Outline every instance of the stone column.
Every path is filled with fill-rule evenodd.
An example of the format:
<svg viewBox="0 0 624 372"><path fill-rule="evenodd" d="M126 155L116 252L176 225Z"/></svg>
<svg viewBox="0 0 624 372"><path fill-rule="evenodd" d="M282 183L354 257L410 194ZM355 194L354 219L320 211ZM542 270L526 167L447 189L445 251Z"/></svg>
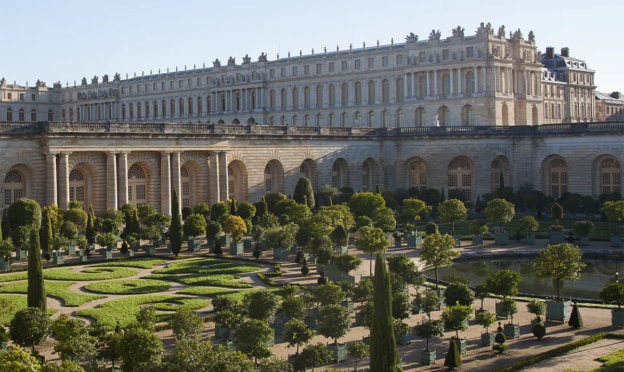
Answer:
<svg viewBox="0 0 624 372"><path fill-rule="evenodd" d="M427 85L426 94L428 98L431 94L430 76L430 72L428 71L425 72L426 76L426 83Z"/></svg>
<svg viewBox="0 0 624 372"><path fill-rule="evenodd" d="M57 192L58 194L57 175L56 158L56 154L52 153L48 153L46 156L46 178L47 176L46 185L47 185L46 192L46 203L49 205L58 205Z"/></svg>
<svg viewBox="0 0 624 372"><path fill-rule="evenodd" d="M171 176L170 161L170 151L161 151L160 184L160 190L161 208L161 212L167 215L171 215L171 208L172 192L170 174Z"/></svg>
<svg viewBox="0 0 624 372"><path fill-rule="evenodd" d="M219 152L219 165L218 163L219 170L219 176L220 200L227 200L229 195L228 188L228 183L227 160L227 154L224 152Z"/></svg>
<svg viewBox="0 0 624 372"><path fill-rule="evenodd" d="M120 207L128 203L128 165L127 160L128 152L120 152L118 162L118 178L119 182L118 191L118 206Z"/></svg>
<svg viewBox="0 0 624 372"><path fill-rule="evenodd" d="M210 198L210 204L212 205L220 200L220 184L219 169L218 152L211 152L208 159L209 165L209 176Z"/></svg>
<svg viewBox="0 0 624 372"><path fill-rule="evenodd" d="M452 97L454 94L454 86L453 88L454 82L454 69L449 69L450 85L449 93Z"/></svg>
<svg viewBox="0 0 624 372"><path fill-rule="evenodd" d="M180 152L173 152L171 155L171 189L175 188L178 196L178 204L180 207L180 213L181 211L181 198L182 194L181 183L181 178L180 171L181 167L180 162ZM171 201L171 196L170 199Z"/></svg>
<svg viewBox="0 0 624 372"><path fill-rule="evenodd" d="M461 69L462 68L458 69L458 80L457 78L458 86L457 93L460 94L462 94L462 73Z"/></svg>
<svg viewBox="0 0 624 372"><path fill-rule="evenodd" d="M58 188L59 196L58 200L59 202L58 206L59 206L61 210L67 210L69 201L69 166L68 161L69 153L63 152L59 154L59 165Z"/></svg>
<svg viewBox="0 0 624 372"><path fill-rule="evenodd" d="M118 205L117 203L118 199L117 190L117 171L116 152L107 152L106 169L106 209L118 209Z"/></svg>

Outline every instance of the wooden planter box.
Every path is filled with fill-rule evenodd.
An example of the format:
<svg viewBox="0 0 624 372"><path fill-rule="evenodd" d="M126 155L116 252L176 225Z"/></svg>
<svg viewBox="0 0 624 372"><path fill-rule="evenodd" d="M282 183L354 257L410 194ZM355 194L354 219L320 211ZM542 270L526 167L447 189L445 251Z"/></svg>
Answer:
<svg viewBox="0 0 624 372"><path fill-rule="evenodd" d="M0 259L0 270L9 270L10 265L9 261L5 261L4 259Z"/></svg>
<svg viewBox="0 0 624 372"><path fill-rule="evenodd" d="M436 349L432 349L428 350L422 350L421 353L421 363L425 365L431 365L436 363Z"/></svg>
<svg viewBox="0 0 624 372"><path fill-rule="evenodd" d="M223 345L226 351L231 352L236 352L237 350L237 348L234 342L230 340L225 340L220 344Z"/></svg>
<svg viewBox="0 0 624 372"><path fill-rule="evenodd" d="M589 244L589 237L585 236L581 236L579 239L579 246L588 246Z"/></svg>
<svg viewBox="0 0 624 372"><path fill-rule="evenodd" d="M273 248L273 253L274 259L278 260L279 259L286 259L288 256L288 250L282 247L275 247L277 248Z"/></svg>
<svg viewBox="0 0 624 372"><path fill-rule="evenodd" d="M622 236L618 235L611 235L611 243L612 247L623 247L624 243L623 244Z"/></svg>
<svg viewBox="0 0 624 372"><path fill-rule="evenodd" d="M222 247L226 247L229 246L232 241L232 240L231 236L227 235L223 235L225 236L221 236L219 239Z"/></svg>
<svg viewBox="0 0 624 372"><path fill-rule="evenodd" d="M67 254L70 255L76 255L76 247L73 245L69 245L67 248Z"/></svg>
<svg viewBox="0 0 624 372"><path fill-rule="evenodd" d="M253 245L253 241L250 239L245 239L243 242L243 244L244 250L249 251L253 250L254 249Z"/></svg>
<svg viewBox="0 0 624 372"><path fill-rule="evenodd" d="M414 248L416 249L421 247L422 239L423 238L419 235L416 234L412 235L406 235L406 239L407 245L410 248Z"/></svg>
<svg viewBox="0 0 624 372"><path fill-rule="evenodd" d="M201 239L199 238L189 237L187 240L188 247L188 251L196 252L201 250Z"/></svg>
<svg viewBox="0 0 624 372"><path fill-rule="evenodd" d="M103 258L108 259L112 259L113 254L112 250L110 250L106 248L101 248L100 250L100 254L101 254Z"/></svg>
<svg viewBox="0 0 624 372"><path fill-rule="evenodd" d="M467 352L467 344L466 339L458 338L460 339L455 339L456 344L458 348L460 355L465 355Z"/></svg>
<svg viewBox="0 0 624 372"><path fill-rule="evenodd" d="M617 327L624 327L624 309L613 309L611 312L612 322L612 326Z"/></svg>
<svg viewBox="0 0 624 372"><path fill-rule="evenodd" d="M339 255L340 255L348 253L348 246L335 246L334 249L335 253Z"/></svg>
<svg viewBox="0 0 624 372"><path fill-rule="evenodd" d="M349 312L353 312L354 310L354 302L352 301L341 301L340 305L346 308Z"/></svg>
<svg viewBox="0 0 624 372"><path fill-rule="evenodd" d="M550 321L555 320L560 321L564 324L568 320L572 310L572 306L571 301L546 301L546 321Z"/></svg>
<svg viewBox="0 0 624 372"><path fill-rule="evenodd" d="M504 325L504 333L507 338L508 339L520 338L520 328L519 324L514 324L508 323Z"/></svg>
<svg viewBox="0 0 624 372"><path fill-rule="evenodd" d="M502 232L504 233L496 233L494 234L495 242L496 244L503 245L507 245L509 242L509 234L506 232Z"/></svg>
<svg viewBox="0 0 624 372"><path fill-rule="evenodd" d="M155 254L156 252L156 247L154 246L145 246L144 249L147 255L150 256Z"/></svg>
<svg viewBox="0 0 624 372"><path fill-rule="evenodd" d="M483 236L479 235L475 236L473 236L472 240L472 244L475 245L483 245Z"/></svg>
<svg viewBox="0 0 624 372"><path fill-rule="evenodd" d="M563 231L549 231L549 244L559 244L564 242L565 236L565 232Z"/></svg>
<svg viewBox="0 0 624 372"><path fill-rule="evenodd" d="M408 335L400 335L395 336L396 343L399 345L406 345L411 344L412 339L412 335Z"/></svg>
<svg viewBox="0 0 624 372"><path fill-rule="evenodd" d="M228 339L230 334L230 329L228 328L217 325L215 325L215 337L219 339Z"/></svg>
<svg viewBox="0 0 624 372"><path fill-rule="evenodd" d="M242 242L231 241L229 248L229 254L232 255L240 255L244 253L244 247Z"/></svg>
<svg viewBox="0 0 624 372"><path fill-rule="evenodd" d="M53 250L52 255L53 262L55 265L59 265L64 263L64 257L60 252L54 251Z"/></svg>
<svg viewBox="0 0 624 372"><path fill-rule="evenodd" d="M504 309L504 305L503 302L496 302L495 305L495 312L497 317L508 319L509 315Z"/></svg>
<svg viewBox="0 0 624 372"><path fill-rule="evenodd" d="M535 243L535 236L531 234L532 235L528 235L528 233L525 237L525 243L529 245L534 245Z"/></svg>
<svg viewBox="0 0 624 372"><path fill-rule="evenodd" d="M495 337L495 335L491 333L482 333L481 336L481 345L484 346L489 346L493 345Z"/></svg>
<svg viewBox="0 0 624 372"><path fill-rule="evenodd" d="M27 259L27 250L20 249L16 249L16 259L19 260Z"/></svg>
<svg viewBox="0 0 624 372"><path fill-rule="evenodd" d="M338 362L346 361L347 357L347 349L346 344L327 344L327 347L333 355L333 359L335 363L340 363Z"/></svg>

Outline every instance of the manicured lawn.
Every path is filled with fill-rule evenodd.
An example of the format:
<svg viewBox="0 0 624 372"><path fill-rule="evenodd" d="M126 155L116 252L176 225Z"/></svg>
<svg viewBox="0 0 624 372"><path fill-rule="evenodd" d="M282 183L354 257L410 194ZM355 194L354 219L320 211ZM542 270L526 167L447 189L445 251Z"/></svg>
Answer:
<svg viewBox="0 0 624 372"><path fill-rule="evenodd" d="M210 258L203 258L201 259L195 259L172 262L165 268L157 270L153 273L158 274L196 274L200 273L205 274L236 274L253 272L257 271L261 268L256 265L244 265L239 262L232 262Z"/></svg>
<svg viewBox="0 0 624 372"><path fill-rule="evenodd" d="M27 307L27 298L25 295L9 294L0 294L0 299L4 300L8 302L8 308L2 308L2 311L0 311L0 325L8 325L16 312L19 310ZM48 315L54 315L58 310L48 308L47 311Z"/></svg>
<svg viewBox="0 0 624 372"><path fill-rule="evenodd" d="M98 299L105 297L103 296L70 291L67 288L76 283L72 282L63 282L45 281L46 295L48 296L57 298L63 301L64 306L71 307L76 307L88 302ZM12 282L0 286L0 293L14 293L27 294L27 281L20 281L18 282Z"/></svg>
<svg viewBox="0 0 624 372"><path fill-rule="evenodd" d="M605 364L600 368L586 371L569 369L564 372L617 372L624 371L624 349L620 349L597 359Z"/></svg>
<svg viewBox="0 0 624 372"><path fill-rule="evenodd" d="M171 281L176 281L187 285L208 286L214 286L234 288L252 288L252 284L238 282L239 276L235 275L204 275L200 274L180 275L158 274L152 274L143 278Z"/></svg>
<svg viewBox="0 0 624 372"><path fill-rule="evenodd" d="M117 260L119 261L101 263L90 266L95 267L129 267L147 269L151 269L153 266L162 264L167 262L167 260L160 259L146 258L137 258L139 259Z"/></svg>
<svg viewBox="0 0 624 372"><path fill-rule="evenodd" d="M44 270L44 278L54 280L83 281L91 281L115 279L132 276L137 274L136 270L130 268L116 267L86 267L78 272L73 270L70 268L61 268L48 270Z"/></svg>
<svg viewBox="0 0 624 372"><path fill-rule="evenodd" d="M28 273L25 271L21 272L20 272L5 274L0 275L0 283L3 282L7 282L23 280L27 279Z"/></svg>
<svg viewBox="0 0 624 372"><path fill-rule="evenodd" d="M176 293L182 294L195 295L210 297L213 297L223 295L228 295L240 292L240 291L232 289L228 289L215 287L208 287L199 286L187 288Z"/></svg>
<svg viewBox="0 0 624 372"><path fill-rule="evenodd" d="M162 310L175 310L176 306L187 304L194 309L198 309L209 305L208 300L170 295L166 294L160 295L149 295L131 296L107 302L96 308L90 309L81 309L76 312L76 316L88 317L94 319L106 329L111 330L115 327L118 320L121 326L126 326L135 320L135 315L141 305L158 305L157 309ZM170 314L159 313L159 321L165 320Z"/></svg>
<svg viewBox="0 0 624 372"><path fill-rule="evenodd" d="M120 280L103 281L92 283L85 286L87 290L98 293L111 294L142 294L163 292L169 290L171 286L167 281L144 279L125 280Z"/></svg>

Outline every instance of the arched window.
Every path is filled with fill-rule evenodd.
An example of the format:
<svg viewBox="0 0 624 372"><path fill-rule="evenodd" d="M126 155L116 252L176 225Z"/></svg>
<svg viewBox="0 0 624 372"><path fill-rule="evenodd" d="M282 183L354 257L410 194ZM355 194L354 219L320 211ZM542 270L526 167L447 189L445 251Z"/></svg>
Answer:
<svg viewBox="0 0 624 372"><path fill-rule="evenodd" d="M330 127L334 127L335 125L335 115L334 113L330 113L329 116L329 125Z"/></svg>
<svg viewBox="0 0 624 372"><path fill-rule="evenodd" d="M303 125L307 127L308 126L310 125L309 118L310 120L309 114L305 114L304 116L304 120Z"/></svg>
<svg viewBox="0 0 624 372"><path fill-rule="evenodd" d="M348 168L347 164L345 160L341 158L335 161L332 167L332 186L339 188L348 187Z"/></svg>
<svg viewBox="0 0 624 372"><path fill-rule="evenodd" d="M191 207L191 178L188 170L184 165L180 169L181 192L181 203L182 207Z"/></svg>
<svg viewBox="0 0 624 372"><path fill-rule="evenodd" d="M389 84L388 80L384 79L382 82L382 102L389 102L390 98L389 96L389 92L390 88L389 89Z"/></svg>
<svg viewBox="0 0 624 372"><path fill-rule="evenodd" d="M280 118L280 125L284 126L287 125L286 118L283 114Z"/></svg>
<svg viewBox="0 0 624 372"><path fill-rule="evenodd" d="M462 109L462 126L474 126L474 111L471 105L465 105Z"/></svg>
<svg viewBox="0 0 624 372"><path fill-rule="evenodd" d="M421 75L418 80L418 98L424 98L428 96L427 91L428 93L427 86L427 80L426 75Z"/></svg>
<svg viewBox="0 0 624 372"><path fill-rule="evenodd" d="M316 107L321 107L323 103L323 89L321 85L318 85L316 88Z"/></svg>
<svg viewBox="0 0 624 372"><path fill-rule="evenodd" d="M403 126L403 113L402 109L398 109L396 112L395 119L395 124L397 128L399 128Z"/></svg>
<svg viewBox="0 0 624 372"><path fill-rule="evenodd" d="M283 192L283 182L284 178L283 169L282 165L276 160L270 160L265 167L265 194Z"/></svg>
<svg viewBox="0 0 624 372"><path fill-rule="evenodd" d="M297 115L293 115L291 119L292 120L291 123L294 127L295 126L299 125L298 121L298 117Z"/></svg>
<svg viewBox="0 0 624 372"><path fill-rule="evenodd" d="M448 189L449 195L453 194L455 198L459 198L464 202L472 202L472 192L473 178L471 165L467 159L463 157L454 158L449 164L448 173Z"/></svg>
<svg viewBox="0 0 624 372"><path fill-rule="evenodd" d="M507 160L503 157L499 157L492 162L491 167L491 191L494 192L498 191L502 187L508 187L509 179L510 175L509 164Z"/></svg>
<svg viewBox="0 0 624 372"><path fill-rule="evenodd" d="M158 103L159 102L155 101L153 103L153 116L154 118L158 117Z"/></svg>
<svg viewBox="0 0 624 372"><path fill-rule="evenodd" d="M285 88L282 88L280 92L280 106L282 110L285 110L287 107L287 92Z"/></svg>
<svg viewBox="0 0 624 372"><path fill-rule="evenodd" d="M49 111L48 109L48 113L47 117L48 116L47 120L49 121L53 121L54 120L53 115L53 111L50 109Z"/></svg>
<svg viewBox="0 0 624 372"><path fill-rule="evenodd" d="M293 88L292 93L292 107L294 108L298 108L299 106L299 92L297 88Z"/></svg>
<svg viewBox="0 0 624 372"><path fill-rule="evenodd" d="M176 100L172 99L170 101L170 106L169 115L170 117L174 117L176 114L175 105L175 101Z"/></svg>
<svg viewBox="0 0 624 372"><path fill-rule="evenodd" d="M372 79L368 84L368 103L370 104L374 104L375 102L375 83Z"/></svg>
<svg viewBox="0 0 624 372"><path fill-rule="evenodd" d="M145 118L149 118L150 116L150 106L149 102L145 102L144 110L144 116Z"/></svg>
<svg viewBox="0 0 624 372"><path fill-rule="evenodd" d="M475 91L475 80L473 71L469 71L465 74L465 78L464 93L467 96L471 96Z"/></svg>
<svg viewBox="0 0 624 372"><path fill-rule="evenodd" d="M621 184L621 170L619 161L613 158L606 158L600 162L600 172L601 176L600 178L601 182L600 189L601 194L606 194L606 195L615 193L620 194L622 185Z"/></svg>
<svg viewBox="0 0 624 372"><path fill-rule="evenodd" d="M179 102L179 106L178 104L179 109L178 116L183 116L184 114L184 99L182 98L180 98L178 102Z"/></svg>
<svg viewBox="0 0 624 372"><path fill-rule="evenodd" d="M74 112L73 108L70 108L69 111L69 121L72 122L73 122L74 118ZM124 116L125 119L125 115L122 111L122 113Z"/></svg>
<svg viewBox="0 0 624 372"><path fill-rule="evenodd" d="M236 200L247 200L247 182L246 169L243 163L239 161L232 161L228 166L228 194L229 199Z"/></svg>
<svg viewBox="0 0 624 372"><path fill-rule="evenodd" d="M251 109L254 110L256 109L256 93L255 89L252 89L250 93L250 99Z"/></svg>
<svg viewBox="0 0 624 372"><path fill-rule="evenodd" d="M450 82L450 76L448 73L444 73L443 75L442 73L441 84L441 96L445 97L449 95L450 95L450 87L451 89Z"/></svg>
<svg viewBox="0 0 624 372"><path fill-rule="evenodd" d="M275 109L276 105L275 98L275 92L274 90L270 90L269 95L269 106L271 109Z"/></svg>
<svg viewBox="0 0 624 372"><path fill-rule="evenodd" d="M162 107L161 114L162 117L166 117L167 113L167 108L166 101L164 100L162 100L161 107Z"/></svg>
<svg viewBox="0 0 624 372"><path fill-rule="evenodd" d="M368 127L373 127L375 126L376 116L374 112L374 111L370 110L368 114Z"/></svg>
<svg viewBox="0 0 624 372"><path fill-rule="evenodd" d="M404 98L404 91L405 87L404 86L404 82L402 78L398 78L396 81L396 100L398 101L402 101Z"/></svg>
<svg viewBox="0 0 624 372"><path fill-rule="evenodd" d="M25 113L24 109L20 109L18 113L19 117L18 118L20 122L24 122L25 120Z"/></svg>
<svg viewBox="0 0 624 372"><path fill-rule="evenodd" d="M121 109L121 116L122 120L125 120L126 118L126 105L124 104L122 104ZM71 110L70 113L71 115Z"/></svg>
<svg viewBox="0 0 624 372"><path fill-rule="evenodd" d="M348 117L346 112L343 112L341 115L341 126L346 128L347 124Z"/></svg>
<svg viewBox="0 0 624 372"><path fill-rule="evenodd" d="M78 169L73 169L69 175L69 197L70 201L78 201L84 204L85 200L85 179L81 171L77 170Z"/></svg>
<svg viewBox="0 0 624 372"><path fill-rule="evenodd" d="M212 96L210 95L206 97L206 110L207 114L210 114L212 110Z"/></svg>
<svg viewBox="0 0 624 372"><path fill-rule="evenodd" d="M557 198L561 197L565 193L567 192L567 165L564 160L560 158L556 158L549 163L548 167L548 171L550 183L548 189L550 192L550 196Z"/></svg>
<svg viewBox="0 0 624 372"><path fill-rule="evenodd" d="M348 105L348 84L344 83L341 86L341 105L344 106Z"/></svg>
<svg viewBox="0 0 624 372"><path fill-rule="evenodd" d="M377 166L374 160L369 158L364 161L362 168L362 191L373 191L378 186L377 177Z"/></svg>
<svg viewBox="0 0 624 372"><path fill-rule="evenodd" d="M506 103L503 103L502 106L502 113L501 111L502 117L502 122L503 126L508 126L509 124L509 116L508 107Z"/></svg>
<svg viewBox="0 0 624 372"><path fill-rule="evenodd" d="M5 175L4 188L4 205L6 209L14 202L20 199L24 196L24 190L25 188L24 181L20 173L16 171L10 171Z"/></svg>
<svg viewBox="0 0 624 372"><path fill-rule="evenodd" d="M31 116L30 121L35 122L37 121L37 114L36 109L32 109L31 112Z"/></svg>
<svg viewBox="0 0 624 372"><path fill-rule="evenodd" d="M329 105L333 107L334 106L336 105L336 97L335 86L334 84L330 84L329 87Z"/></svg>
<svg viewBox="0 0 624 372"><path fill-rule="evenodd" d="M311 106L310 101L310 89L307 85L304 89L304 106L305 108L309 108Z"/></svg>
<svg viewBox="0 0 624 372"><path fill-rule="evenodd" d="M147 204L147 180L146 175L144 170L141 166L137 164L133 164L128 171L128 197L129 203L138 206L142 205Z"/></svg>
<svg viewBox="0 0 624 372"><path fill-rule="evenodd" d="M424 192L427 188L427 167L425 163L421 160L415 160L410 162L408 166L408 182L407 189L416 188Z"/></svg>
<svg viewBox="0 0 624 372"><path fill-rule="evenodd" d="M425 126L425 111L423 107L420 107L416 109L415 114L415 122L416 126L421 127Z"/></svg>
<svg viewBox="0 0 624 372"><path fill-rule="evenodd" d="M139 103L137 103L137 116L136 114L137 119L141 119L143 117L142 114L143 114L142 109L142 105L139 101Z"/></svg>
<svg viewBox="0 0 624 372"><path fill-rule="evenodd" d="M322 124L322 116L319 112L317 115L316 113L315 120L315 125L317 126L321 126Z"/></svg>
<svg viewBox="0 0 624 372"><path fill-rule="evenodd" d="M131 103L129 105L129 115L128 115L130 120L133 120L135 116L134 113L134 105L135 104Z"/></svg>
<svg viewBox="0 0 624 372"><path fill-rule="evenodd" d="M355 85L355 104L361 104L362 102L362 87L360 82L356 82Z"/></svg>
<svg viewBox="0 0 624 372"><path fill-rule="evenodd" d="M539 123L538 111L537 106L534 105L532 109L532 124L534 125L538 125Z"/></svg>
<svg viewBox="0 0 624 372"><path fill-rule="evenodd" d="M204 114L203 113L203 102L202 97L197 97L197 101L196 99L197 105L197 113L200 115Z"/></svg>
<svg viewBox="0 0 624 372"><path fill-rule="evenodd" d="M389 124L389 118L390 116L388 110L384 109L382 112L382 127L387 128Z"/></svg>
<svg viewBox="0 0 624 372"><path fill-rule="evenodd" d="M358 111L357 110L354 114L354 124L357 128L358 127L361 125L361 113Z"/></svg>
<svg viewBox="0 0 624 372"><path fill-rule="evenodd" d="M318 172L316 164L313 160L308 158L301 163L300 170L300 177L305 177L310 180L313 189L316 190L318 182L318 175L317 177Z"/></svg>
<svg viewBox="0 0 624 372"><path fill-rule="evenodd" d="M240 111L241 109L241 94L238 90L234 92L234 110L236 111Z"/></svg>
<svg viewBox="0 0 624 372"><path fill-rule="evenodd" d="M439 125L443 127L448 126L448 119L449 111L447 107L445 106L441 106L438 110L438 117Z"/></svg>
<svg viewBox="0 0 624 372"><path fill-rule="evenodd" d="M190 96L187 101L187 108L188 116L191 116L193 113L193 100Z"/></svg>

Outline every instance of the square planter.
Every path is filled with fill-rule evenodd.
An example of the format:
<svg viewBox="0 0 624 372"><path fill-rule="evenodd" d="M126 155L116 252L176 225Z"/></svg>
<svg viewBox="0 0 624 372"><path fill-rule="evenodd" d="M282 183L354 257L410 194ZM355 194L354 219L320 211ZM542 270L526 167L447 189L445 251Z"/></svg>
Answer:
<svg viewBox="0 0 624 372"><path fill-rule="evenodd" d="M201 250L201 239L199 238L189 237L187 240L188 247L188 251L196 252Z"/></svg>
<svg viewBox="0 0 624 372"><path fill-rule="evenodd" d="M493 345L495 337L495 335L491 333L482 333L481 336L481 345L484 346L489 346Z"/></svg>
<svg viewBox="0 0 624 372"><path fill-rule="evenodd" d="M420 235L414 234L412 235L407 235L406 238L407 246L410 248L421 248L422 238Z"/></svg>
<svg viewBox="0 0 624 372"><path fill-rule="evenodd" d="M274 323L270 325L273 330L274 332L274 335L283 335L285 331L285 325L282 323Z"/></svg>
<svg viewBox="0 0 624 372"><path fill-rule="evenodd" d="M80 255L79 257L79 261L82 262L87 262L88 260L88 256L86 255Z"/></svg>
<svg viewBox="0 0 624 372"><path fill-rule="evenodd" d="M108 259L112 259L113 253L112 251L105 248L102 248L100 251L101 254L103 258Z"/></svg>
<svg viewBox="0 0 624 372"><path fill-rule="evenodd" d="M504 233L495 233L494 235L495 241L495 243L501 245L505 245L509 243L509 234L506 232L502 232Z"/></svg>
<svg viewBox="0 0 624 372"><path fill-rule="evenodd" d="M9 270L10 263L9 262L2 259L0 259L0 270Z"/></svg>
<svg viewBox="0 0 624 372"><path fill-rule="evenodd" d="M353 312L354 310L354 302L352 301L341 301L340 305L346 308L349 312Z"/></svg>
<svg viewBox="0 0 624 372"><path fill-rule="evenodd" d="M275 247L277 248L273 248L273 253L274 259L286 259L288 256L288 250L282 247Z"/></svg>
<svg viewBox="0 0 624 372"><path fill-rule="evenodd" d="M346 361L347 357L347 349L346 344L327 344L327 347L333 355L333 359L335 363L340 363L338 362Z"/></svg>
<svg viewBox="0 0 624 372"><path fill-rule="evenodd" d="M612 247L623 247L624 243L622 239L622 236L618 235L611 235L611 243Z"/></svg>
<svg viewBox="0 0 624 372"><path fill-rule="evenodd" d="M76 255L76 249L75 245L69 245L67 248L67 253L70 255Z"/></svg>
<svg viewBox="0 0 624 372"><path fill-rule="evenodd" d="M334 249L335 253L339 255L340 255L348 253L348 246L335 246Z"/></svg>
<svg viewBox="0 0 624 372"><path fill-rule="evenodd" d="M465 355L467 352L467 344L466 339L458 338L460 339L455 339L456 344L458 348L460 355Z"/></svg>
<svg viewBox="0 0 624 372"><path fill-rule="evenodd" d="M134 257L135 255L135 251L133 249L129 249L125 255L129 257Z"/></svg>
<svg viewBox="0 0 624 372"><path fill-rule="evenodd" d="M245 239L243 242L243 246L245 251L249 251L253 250L253 241L250 239Z"/></svg>
<svg viewBox="0 0 624 372"><path fill-rule="evenodd" d="M220 344L223 345L226 351L231 352L236 352L237 350L237 348L234 342L230 340L225 340Z"/></svg>
<svg viewBox="0 0 624 372"><path fill-rule="evenodd" d="M497 317L508 319L509 315L504 309L504 305L503 302L496 302L495 305L495 312Z"/></svg>
<svg viewBox="0 0 624 372"><path fill-rule="evenodd" d="M624 309L614 309L611 311L612 321L612 326L617 327L624 327Z"/></svg>
<svg viewBox="0 0 624 372"><path fill-rule="evenodd" d="M431 365L436 363L436 349L432 349L428 350L422 350L421 353L421 363L425 365Z"/></svg>
<svg viewBox="0 0 624 372"><path fill-rule="evenodd" d="M579 246L588 246L589 244L589 237L585 236L581 236L579 239Z"/></svg>
<svg viewBox="0 0 624 372"><path fill-rule="evenodd" d="M526 235L525 238L525 243L530 245L534 245L535 243L535 236L533 235Z"/></svg>
<svg viewBox="0 0 624 372"><path fill-rule="evenodd" d="M472 244L475 245L483 245L483 236L479 235L475 236L473 236L472 240Z"/></svg>
<svg viewBox="0 0 624 372"><path fill-rule="evenodd" d="M296 242L295 242L290 249L290 253L295 254L296 254L298 250L298 246Z"/></svg>
<svg viewBox="0 0 624 372"><path fill-rule="evenodd" d="M59 265L64 263L64 256L60 253L56 251L53 251L52 254L53 262L55 265Z"/></svg>
<svg viewBox="0 0 624 372"><path fill-rule="evenodd" d="M240 255L244 253L244 247L242 242L239 242L233 241L230 243L229 250L230 255Z"/></svg>
<svg viewBox="0 0 624 372"><path fill-rule="evenodd" d="M228 328L217 325L215 325L215 337L219 339L228 339L230 334L230 329Z"/></svg>
<svg viewBox="0 0 624 372"><path fill-rule="evenodd" d="M316 329L316 318L314 317L306 317L304 320L304 321L306 325L309 329Z"/></svg>
<svg viewBox="0 0 624 372"><path fill-rule="evenodd" d="M397 248L401 248L402 246L402 241L399 237L398 239L394 238L393 237L394 241L394 247Z"/></svg>
<svg viewBox="0 0 624 372"><path fill-rule="evenodd" d="M140 247L140 242L138 241L133 243L132 242L130 249L136 252L137 251L139 250L141 246Z"/></svg>
<svg viewBox="0 0 624 372"><path fill-rule="evenodd" d="M19 260L27 259L27 250L20 249L16 249L16 259Z"/></svg>
<svg viewBox="0 0 624 372"><path fill-rule="evenodd" d="M219 238L222 247L224 247L229 246L232 241L232 240L231 236L228 235L224 235Z"/></svg>
<svg viewBox="0 0 624 372"><path fill-rule="evenodd" d="M146 253L148 256L153 255L156 253L156 246L145 246L144 249Z"/></svg>
<svg viewBox="0 0 624 372"><path fill-rule="evenodd" d="M571 301L546 301L546 321L550 321L555 320L560 321L563 323L567 322L572 310L572 306Z"/></svg>
<svg viewBox="0 0 624 372"><path fill-rule="evenodd" d="M395 338L397 345L406 345L411 344L412 339L412 335L402 335L398 336L395 336Z"/></svg>
<svg viewBox="0 0 624 372"><path fill-rule="evenodd" d="M519 324L514 324L508 323L504 325L504 333L507 338L508 339L520 338L520 328Z"/></svg>
<svg viewBox="0 0 624 372"><path fill-rule="evenodd" d="M549 244L559 244L564 242L565 236L565 232L563 231L549 231Z"/></svg>
<svg viewBox="0 0 624 372"><path fill-rule="evenodd" d="M455 247L461 247L461 235L453 235L453 237L455 241Z"/></svg>

